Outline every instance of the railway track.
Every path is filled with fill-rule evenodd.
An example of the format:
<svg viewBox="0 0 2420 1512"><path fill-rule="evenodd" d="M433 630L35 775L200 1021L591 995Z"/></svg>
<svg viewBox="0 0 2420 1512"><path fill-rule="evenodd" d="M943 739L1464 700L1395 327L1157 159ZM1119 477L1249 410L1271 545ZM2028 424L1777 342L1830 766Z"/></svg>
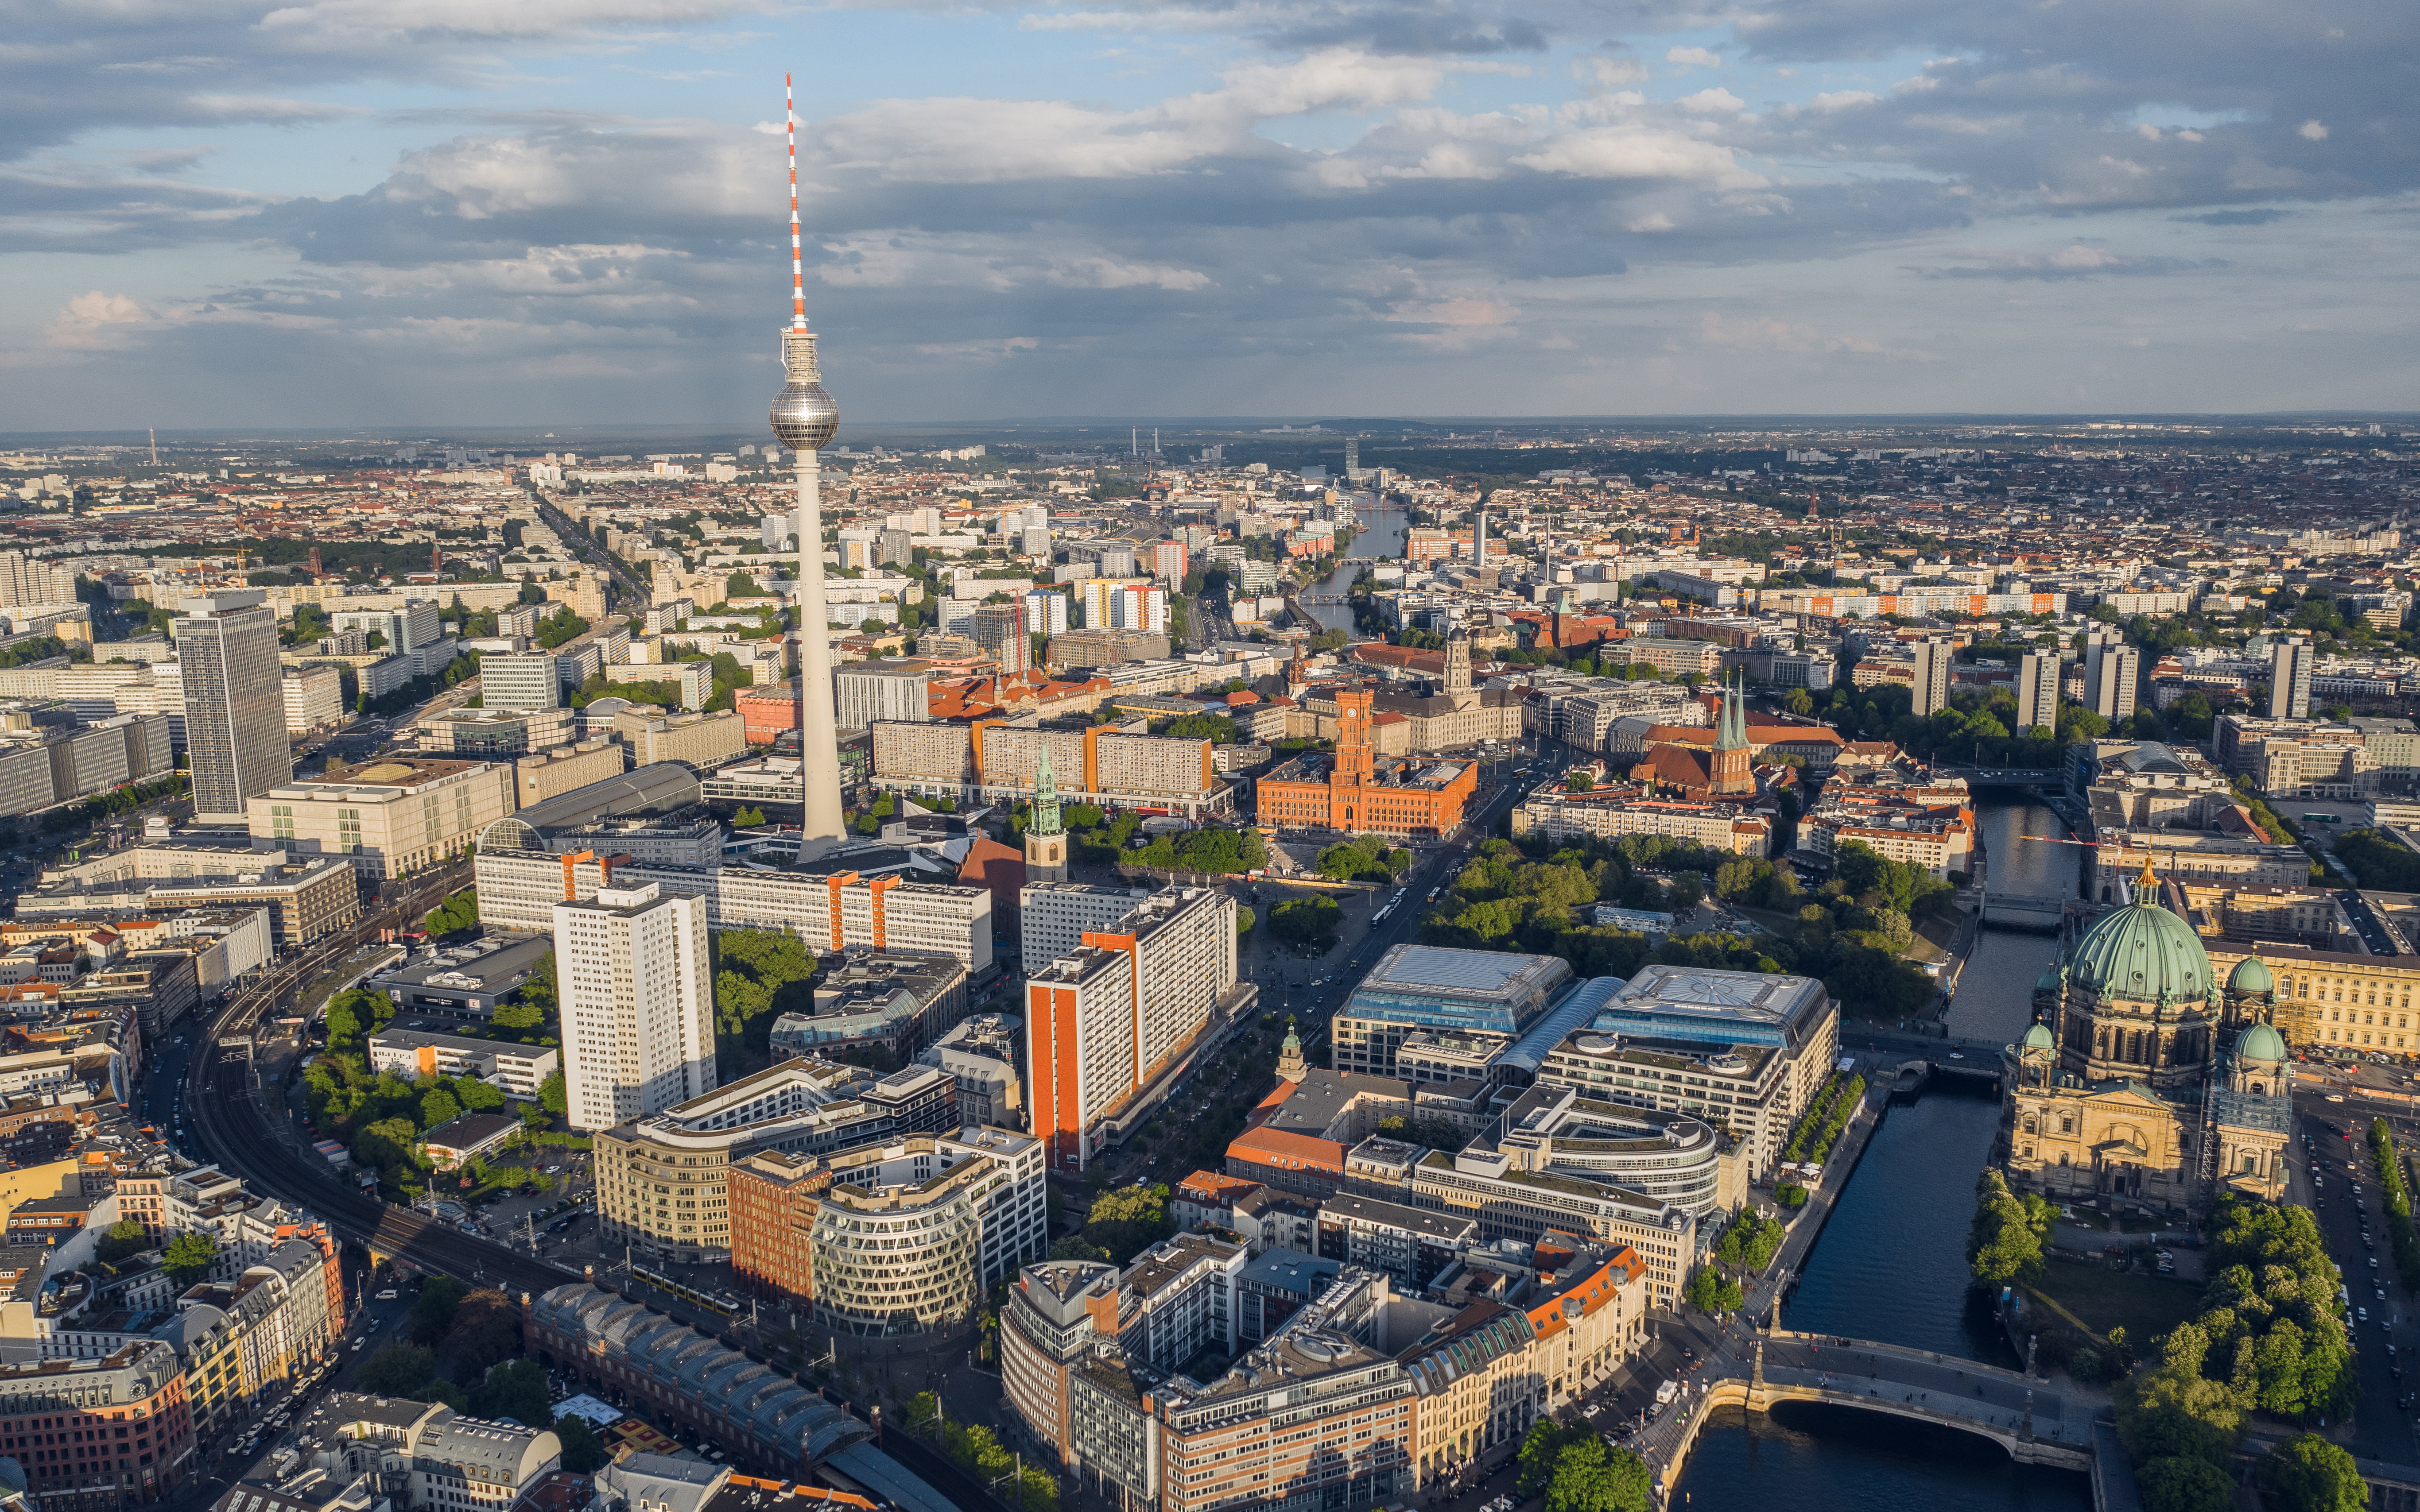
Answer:
<svg viewBox="0 0 2420 1512"><path fill-rule="evenodd" d="M472 1285L494 1285L535 1291L582 1277L578 1273L461 1232L421 1212L396 1208L349 1187L317 1154L297 1149L275 1088L254 1088L248 1061L219 1050L220 1041L256 1035L320 972L462 881L450 869L337 937L333 937L240 993L210 1025L188 1072L183 1096L186 1116L209 1156L256 1189L320 1214L344 1237Z"/></svg>

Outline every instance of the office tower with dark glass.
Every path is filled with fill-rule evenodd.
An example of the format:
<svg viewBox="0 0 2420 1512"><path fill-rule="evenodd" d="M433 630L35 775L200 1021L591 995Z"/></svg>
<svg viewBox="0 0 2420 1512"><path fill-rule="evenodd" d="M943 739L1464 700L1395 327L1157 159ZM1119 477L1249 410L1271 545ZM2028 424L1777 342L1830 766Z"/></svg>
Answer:
<svg viewBox="0 0 2420 1512"><path fill-rule="evenodd" d="M199 822L244 824L248 799L291 780L293 768L286 724L276 616L260 589L230 589L182 600L172 628L180 662L195 817Z"/></svg>

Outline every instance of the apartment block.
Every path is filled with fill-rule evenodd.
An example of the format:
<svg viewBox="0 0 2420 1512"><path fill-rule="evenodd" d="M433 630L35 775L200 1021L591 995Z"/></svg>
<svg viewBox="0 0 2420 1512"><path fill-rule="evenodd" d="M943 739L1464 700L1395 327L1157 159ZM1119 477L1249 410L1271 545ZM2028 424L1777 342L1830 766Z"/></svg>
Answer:
<svg viewBox="0 0 2420 1512"><path fill-rule="evenodd" d="M292 734L309 733L336 727L345 721L348 712L343 702L341 674L335 668L323 666L287 669L280 679L287 733Z"/></svg>
<svg viewBox="0 0 2420 1512"><path fill-rule="evenodd" d="M1102 1123L1155 1092L1159 1078L1201 1035L1236 981L1235 903L1222 891L1173 887L1146 897L1106 928L1083 933L1078 949L1042 965L1028 960L1028 1041L1034 1132L1047 1142L1054 1169L1080 1169L1102 1140Z"/></svg>
<svg viewBox="0 0 2420 1512"><path fill-rule="evenodd" d="M553 917L566 1095L571 1127L592 1134L685 1103L715 1087L714 1019L706 905L698 899L662 895L653 884L633 887L599 887L591 901L555 903Z"/></svg>
<svg viewBox="0 0 2420 1512"><path fill-rule="evenodd" d="M557 708L561 702L557 657L548 651L524 654L489 654L481 657L479 667L483 707L494 709L538 710Z"/></svg>

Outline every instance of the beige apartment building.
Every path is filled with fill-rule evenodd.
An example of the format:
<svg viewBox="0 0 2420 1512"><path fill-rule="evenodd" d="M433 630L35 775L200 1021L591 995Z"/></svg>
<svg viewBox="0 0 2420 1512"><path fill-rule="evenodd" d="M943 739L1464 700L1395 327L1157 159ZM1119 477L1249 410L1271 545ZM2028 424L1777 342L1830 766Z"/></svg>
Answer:
<svg viewBox="0 0 2420 1512"><path fill-rule="evenodd" d="M334 728L343 723L347 714L342 696L341 673L334 667L287 668L281 680L287 729L289 734L306 733Z"/></svg>
<svg viewBox="0 0 2420 1512"><path fill-rule="evenodd" d="M630 748L634 767L671 760L700 767L717 766L742 753L747 748L744 718L735 711L667 715L648 707L633 707L615 714L614 726L616 736Z"/></svg>
<svg viewBox="0 0 2420 1512"><path fill-rule="evenodd" d="M332 769L321 777L280 784L247 802L248 829L255 840L305 856L317 853L345 856L360 871L382 879L406 875L467 851L486 825L516 810L512 768L498 763L401 757Z"/></svg>
<svg viewBox="0 0 2420 1512"><path fill-rule="evenodd" d="M527 808L583 786L622 775L625 768L625 748L614 742L591 739L573 746L520 757L514 765L518 807Z"/></svg>

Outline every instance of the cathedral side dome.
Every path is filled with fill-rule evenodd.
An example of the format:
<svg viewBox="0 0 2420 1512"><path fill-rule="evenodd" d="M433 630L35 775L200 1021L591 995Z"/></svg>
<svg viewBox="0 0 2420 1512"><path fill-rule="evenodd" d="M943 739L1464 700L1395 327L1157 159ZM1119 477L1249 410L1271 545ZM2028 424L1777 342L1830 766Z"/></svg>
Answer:
<svg viewBox="0 0 2420 1512"><path fill-rule="evenodd" d="M2213 982L2211 966L2202 940L2184 920L2154 902L2156 887L2147 865L2144 878L2135 886L2133 901L2098 919L2078 943L2069 972L2073 982L2102 996L2140 1000L2197 1001L2211 997Z"/></svg>
<svg viewBox="0 0 2420 1512"><path fill-rule="evenodd" d="M2283 1062L2287 1057L2287 1048L2280 1033L2268 1023L2256 1023L2244 1031L2238 1042L2237 1051L2241 1059Z"/></svg>
<svg viewBox="0 0 2420 1512"><path fill-rule="evenodd" d="M2245 995L2270 993L2275 989L2273 977L2263 962L2256 956L2247 956L2234 967L2227 980L2226 988L2229 993Z"/></svg>
<svg viewBox="0 0 2420 1512"><path fill-rule="evenodd" d="M2023 1046L2027 1049L2050 1050L2055 1048L2055 1039L2047 1026L2038 1022L2029 1027L2023 1039Z"/></svg>

